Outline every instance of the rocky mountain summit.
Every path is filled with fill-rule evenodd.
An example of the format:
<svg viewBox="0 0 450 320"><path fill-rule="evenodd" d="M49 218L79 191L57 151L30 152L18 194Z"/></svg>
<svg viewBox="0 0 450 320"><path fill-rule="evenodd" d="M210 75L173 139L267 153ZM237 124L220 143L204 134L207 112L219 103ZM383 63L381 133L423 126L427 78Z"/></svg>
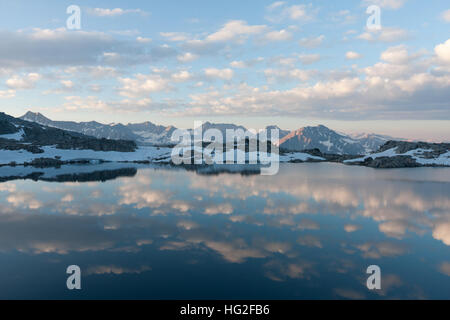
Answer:
<svg viewBox="0 0 450 320"><path fill-rule="evenodd" d="M169 144L173 132L177 128L170 126L168 127L156 125L149 121L137 124L130 124L126 125L122 124L103 124L95 121L87 122L61 121L54 121L39 113L28 112L20 118L20 119L40 124L46 126L79 133L97 138L97 139L120 140L130 140L142 145L149 144L153 144L162 145Z"/></svg>

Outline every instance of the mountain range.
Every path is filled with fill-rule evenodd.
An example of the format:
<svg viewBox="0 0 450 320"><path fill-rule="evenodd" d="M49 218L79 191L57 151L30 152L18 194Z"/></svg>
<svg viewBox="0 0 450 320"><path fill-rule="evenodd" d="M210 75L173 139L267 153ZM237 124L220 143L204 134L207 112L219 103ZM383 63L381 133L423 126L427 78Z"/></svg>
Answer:
<svg viewBox="0 0 450 320"><path fill-rule="evenodd" d="M0 112L0 149L14 151L21 150L25 150L32 153L44 153L43 146L53 146L59 149L66 150L87 150L107 152L107 151L126 152L133 152L137 149L137 145L133 140L113 139L98 138L73 131L43 125L38 123L16 118Z"/></svg>
<svg viewBox="0 0 450 320"><path fill-rule="evenodd" d="M371 153L377 150L389 140L401 140L386 136L372 134L368 134L356 136L345 135L332 130L322 125L312 127L305 127L294 131L284 130L276 126L269 126L264 130L267 130L270 138L270 129L279 129L280 135L279 147L283 150L290 151L300 151L310 149L319 149L322 153L343 154L349 154L358 155ZM104 138L115 140L130 140L134 141L139 145L151 145L160 146L173 144L171 140L172 133L178 128L172 126L167 127L155 124L149 121L136 124L103 124L95 121L87 122L61 121L54 121L39 113L28 112L19 119L40 124L46 126L74 132L100 139ZM248 130L244 127L231 124L215 124L207 122L203 124L203 131L210 129L219 129L225 138L227 129L237 129Z"/></svg>

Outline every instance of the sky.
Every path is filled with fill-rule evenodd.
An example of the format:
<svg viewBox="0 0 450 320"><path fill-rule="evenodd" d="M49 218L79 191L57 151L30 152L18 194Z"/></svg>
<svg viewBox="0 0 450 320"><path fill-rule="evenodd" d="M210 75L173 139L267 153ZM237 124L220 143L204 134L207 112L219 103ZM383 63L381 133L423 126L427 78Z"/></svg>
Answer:
<svg viewBox="0 0 450 320"><path fill-rule="evenodd" d="M308 125L323 124L341 132L386 134L396 137L434 141L450 141L450 3L446 0L347 0L274 1L260 0L120 1L54 0L32 1L17 0L0 2L0 111L19 117L29 110L42 113L53 120L96 121L107 123L151 122L190 129L197 120L237 124L258 130L270 124L293 130ZM66 13L71 4L80 8L80 26L74 25L73 12ZM379 28L373 28L373 11L366 11L374 6L380 10Z"/></svg>

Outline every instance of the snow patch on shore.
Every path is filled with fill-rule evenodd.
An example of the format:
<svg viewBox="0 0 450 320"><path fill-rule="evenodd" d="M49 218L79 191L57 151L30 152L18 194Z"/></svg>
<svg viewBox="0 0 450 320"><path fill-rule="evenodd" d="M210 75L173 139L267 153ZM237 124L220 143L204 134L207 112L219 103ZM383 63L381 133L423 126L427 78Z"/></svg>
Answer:
<svg viewBox="0 0 450 320"><path fill-rule="evenodd" d="M385 152L374 153L361 158L353 159L349 160L345 160L344 163L363 162L367 159L370 158L374 159L384 157L392 157L400 155L396 153L396 150L398 149L397 147L384 151Z"/></svg>
<svg viewBox="0 0 450 320"><path fill-rule="evenodd" d="M8 134L0 135L0 138L12 140L21 141L23 139L24 131L25 130L21 129L17 132L12 134Z"/></svg>
<svg viewBox="0 0 450 320"><path fill-rule="evenodd" d="M442 154L438 157L434 158L425 158L425 153L433 152L433 150L423 149L418 149L412 150L402 154L396 152L398 148L397 147L384 151L385 152L374 153L361 158L349 160L344 161L344 163L348 163L363 162L367 159L370 158L374 159L384 157L409 156L414 159L418 163L422 165L435 165L450 166L450 151L446 153Z"/></svg>
<svg viewBox="0 0 450 320"><path fill-rule="evenodd" d="M45 153L36 154L23 150L0 150L0 164L4 165L13 162L17 164L22 164L26 162L31 162L35 159L42 158L57 158L63 161L80 160L89 160L93 162L101 160L105 161L116 162L150 161L154 163L171 163L172 148L156 147L140 147L134 152L120 152L108 151L108 152L88 150L68 150L58 149L53 146L42 147ZM326 159L305 153L297 152L283 154L279 158L279 162L302 161L309 161L313 160L320 161L325 161ZM246 154L239 150L236 150L236 153L242 152L239 157L232 151L224 155L225 160L227 155L231 158L238 159L254 159L262 156L265 159L271 159L271 161L278 161L275 154L270 155L263 153L258 153Z"/></svg>
<svg viewBox="0 0 450 320"><path fill-rule="evenodd" d="M106 152L89 150L65 150L50 146L42 147L45 153L34 154L24 150L0 150L0 164L7 164L14 162L17 164L22 164L25 162L29 162L39 158L51 158L60 157L60 160L64 161L77 160L101 160L115 162L149 161L158 162L170 162L172 149L168 148L148 147L140 147L134 152L118 152L110 151Z"/></svg>

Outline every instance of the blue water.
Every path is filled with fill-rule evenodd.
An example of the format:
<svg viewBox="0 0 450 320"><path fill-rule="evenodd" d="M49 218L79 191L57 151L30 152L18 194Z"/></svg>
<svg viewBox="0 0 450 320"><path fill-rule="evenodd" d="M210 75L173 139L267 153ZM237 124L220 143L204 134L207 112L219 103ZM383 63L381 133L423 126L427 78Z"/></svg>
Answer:
<svg viewBox="0 0 450 320"><path fill-rule="evenodd" d="M426 168L383 170L323 163L319 164L283 164L278 175L270 176L229 174L203 175L183 170L139 168L135 177L123 177L105 182L66 183L19 180L0 183L0 299L7 299L108 299L404 299L450 299L450 168ZM77 264L82 270L82 290L69 291L66 286L66 267ZM382 272L382 290L370 291L366 286L366 268L371 265L379 265Z"/></svg>

